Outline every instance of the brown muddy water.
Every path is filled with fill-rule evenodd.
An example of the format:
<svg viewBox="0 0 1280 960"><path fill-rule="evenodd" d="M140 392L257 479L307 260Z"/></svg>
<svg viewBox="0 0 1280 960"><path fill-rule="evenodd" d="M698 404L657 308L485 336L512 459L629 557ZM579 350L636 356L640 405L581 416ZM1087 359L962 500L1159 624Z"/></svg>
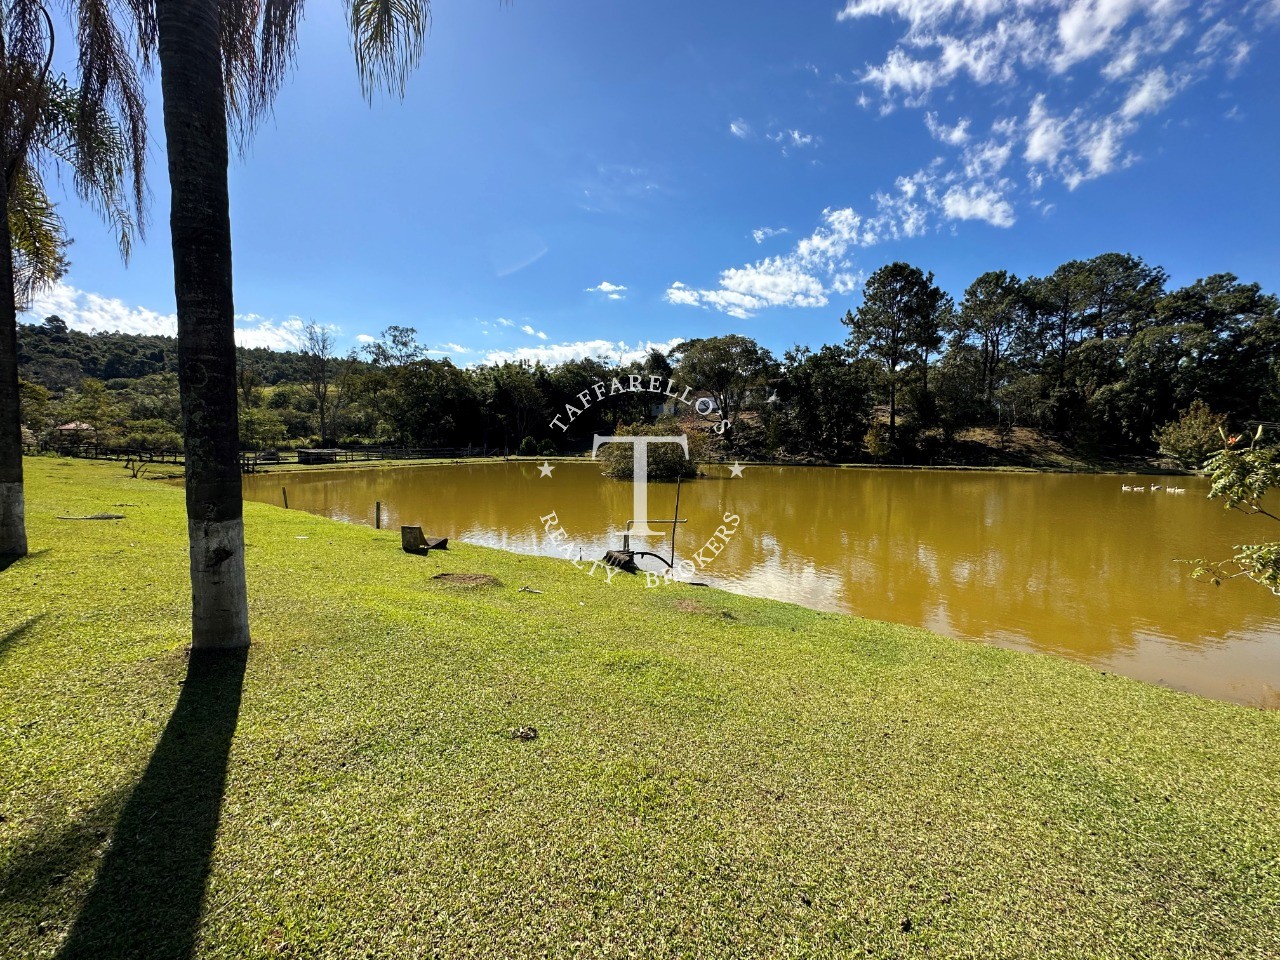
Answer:
<svg viewBox="0 0 1280 960"><path fill-rule="evenodd" d="M1218 588L1192 581L1180 558L1227 557L1235 545L1269 537L1266 520L1230 513L1206 499L1207 480L1187 478L748 466L740 479L713 465L682 487L676 558L690 560L731 513L741 518L728 545L692 578L736 592L925 628L942 634L1071 658L1099 668L1207 696L1263 707L1280 708L1280 599L1257 585L1236 580ZM600 476L598 463L561 461L547 479L531 461L323 471L245 477L246 498L280 505L282 485L287 487L290 507L349 522L373 525L375 500L383 503L383 526L422 525L424 533L528 554L561 555L542 518L552 514L587 562L620 545L624 525L632 515L632 486ZM671 518L675 486L651 484L649 517ZM1149 486L1154 479L1184 487L1186 493L1124 492L1123 485ZM671 543L666 534L645 546L665 556ZM660 571L663 565L646 558L641 566Z"/></svg>

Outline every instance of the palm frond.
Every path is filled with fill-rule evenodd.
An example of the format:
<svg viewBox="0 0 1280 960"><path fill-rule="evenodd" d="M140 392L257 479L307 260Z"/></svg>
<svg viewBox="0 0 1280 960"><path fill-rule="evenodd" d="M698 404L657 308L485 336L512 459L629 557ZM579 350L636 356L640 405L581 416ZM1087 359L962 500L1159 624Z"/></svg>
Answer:
<svg viewBox="0 0 1280 960"><path fill-rule="evenodd" d="M258 116L258 89L260 72L257 44L257 29L261 3L257 0L219 0L220 41L227 114L230 131L243 145Z"/></svg>
<svg viewBox="0 0 1280 960"><path fill-rule="evenodd" d="M230 130L240 148L244 149L259 121L270 113L274 99L295 57L298 25L303 15L303 0L222 0L220 9L223 70L227 95L227 111Z"/></svg>
<svg viewBox="0 0 1280 960"><path fill-rule="evenodd" d="M403 96L408 76L420 63L424 45L431 23L430 0L347 0L352 43L363 94L371 100L376 89L384 88L398 96Z"/></svg>
<svg viewBox="0 0 1280 960"><path fill-rule="evenodd" d="M0 5L0 150L4 176L11 179L24 158L38 120L38 108L44 80L53 58L53 33L52 22L42 5L31 0L12 0Z"/></svg>
<svg viewBox="0 0 1280 960"><path fill-rule="evenodd" d="M9 228L13 253L14 299L18 310L26 309L37 292L50 286L65 275L68 265L64 252L70 243L63 221L38 180L25 165L19 165L10 185L8 208Z"/></svg>
<svg viewBox="0 0 1280 960"><path fill-rule="evenodd" d="M123 257L127 260L131 254L133 236L143 233L143 226L135 214L130 194L131 158L128 135L110 113L96 110L87 123L81 116L84 105L83 97L69 85L65 78L57 77L47 82L33 158L35 164L41 163L46 154L65 165L72 173L77 194L103 218L112 229Z"/></svg>
<svg viewBox="0 0 1280 960"><path fill-rule="evenodd" d="M136 51L144 68L148 66L156 38L153 4L140 0L125 0L131 16L127 23L133 34L132 43L114 16L117 4L109 0L69 0L73 5L78 48L79 102L76 120L80 127L76 140L83 139L86 163L91 167L100 166L99 160L91 156L93 150L104 144L94 136L94 130L109 122L120 130L131 181L132 204L137 212L140 227L146 198L145 169L147 131L144 98L139 72L133 56Z"/></svg>
<svg viewBox="0 0 1280 960"><path fill-rule="evenodd" d="M293 65L296 52L298 25L302 17L303 0L265 0L262 11L261 34L261 50L259 64L261 75L260 88L266 101L272 100L289 69Z"/></svg>

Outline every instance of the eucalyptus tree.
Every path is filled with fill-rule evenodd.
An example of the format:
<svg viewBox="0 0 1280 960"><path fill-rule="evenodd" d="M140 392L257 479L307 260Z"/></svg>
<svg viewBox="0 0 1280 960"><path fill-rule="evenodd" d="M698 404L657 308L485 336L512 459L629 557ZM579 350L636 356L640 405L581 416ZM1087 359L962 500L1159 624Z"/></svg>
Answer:
<svg viewBox="0 0 1280 960"><path fill-rule="evenodd" d="M70 173L78 196L98 210L113 228L122 253L127 258L134 234L140 230L143 205L143 161L145 149L145 124L120 122L109 104L86 102L83 90L75 90L62 76L50 73L54 50L53 20L41 5L19 1L0 5L0 560L27 554L23 485L20 400L17 364L17 314L37 291L59 279L66 270L65 250L69 242L62 222L44 187L45 174L60 167Z"/></svg>
<svg viewBox="0 0 1280 960"><path fill-rule="evenodd" d="M369 363L369 369L361 379L360 390L363 399L375 412L379 421L379 429L390 433L401 444L410 445L411 424L421 418L422 411L414 409L409 381L428 359L428 347L418 341L416 328L392 325L382 331L378 340L365 346L364 351Z"/></svg>
<svg viewBox="0 0 1280 960"><path fill-rule="evenodd" d="M294 58L304 0L76 0L74 8L84 100L92 107L105 103L129 106L137 89L131 53L144 65L159 61L171 201L170 222L178 328L178 362L186 468L186 491L192 589L192 646L194 650L243 647L249 643L236 387L231 236L227 179L230 137L247 144L257 122L267 114ZM420 60L429 23L429 0L346 0L346 13L360 82L367 99L383 87L402 96L408 75ZM137 40L132 52L127 36Z"/></svg>

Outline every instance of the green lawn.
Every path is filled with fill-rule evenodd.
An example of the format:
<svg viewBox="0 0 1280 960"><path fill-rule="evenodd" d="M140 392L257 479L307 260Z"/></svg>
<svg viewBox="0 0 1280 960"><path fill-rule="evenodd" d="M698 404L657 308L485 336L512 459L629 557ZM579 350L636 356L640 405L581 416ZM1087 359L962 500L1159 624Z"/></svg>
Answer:
<svg viewBox="0 0 1280 960"><path fill-rule="evenodd" d="M1053 659L953 641L910 629L695 588L644 589L636 580L592 581L565 563L458 544L426 559L403 554L397 535L248 503L248 556L255 643L247 659L208 664L185 681L188 608L182 490L129 476L119 466L33 458L27 464L31 557L0 573L0 956L175 957L1268 957L1280 956L1280 715L1195 698ZM474 586L433 579L440 572L489 574L499 583ZM122 522L56 520L106 510L126 513ZM537 727L535 741L510 736L519 726Z"/></svg>

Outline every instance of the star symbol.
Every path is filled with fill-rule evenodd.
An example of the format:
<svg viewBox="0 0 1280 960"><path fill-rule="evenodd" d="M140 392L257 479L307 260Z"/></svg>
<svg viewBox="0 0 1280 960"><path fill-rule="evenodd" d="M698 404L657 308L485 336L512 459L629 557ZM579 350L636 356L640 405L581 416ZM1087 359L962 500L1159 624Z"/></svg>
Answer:
<svg viewBox="0 0 1280 960"><path fill-rule="evenodd" d="M730 468L730 474L731 478L742 478L744 467L739 462L735 462Z"/></svg>
<svg viewBox="0 0 1280 960"><path fill-rule="evenodd" d="M544 478L552 476L552 472L555 468L554 466L549 464L549 462L545 461L538 468L540 472L540 476Z"/></svg>

